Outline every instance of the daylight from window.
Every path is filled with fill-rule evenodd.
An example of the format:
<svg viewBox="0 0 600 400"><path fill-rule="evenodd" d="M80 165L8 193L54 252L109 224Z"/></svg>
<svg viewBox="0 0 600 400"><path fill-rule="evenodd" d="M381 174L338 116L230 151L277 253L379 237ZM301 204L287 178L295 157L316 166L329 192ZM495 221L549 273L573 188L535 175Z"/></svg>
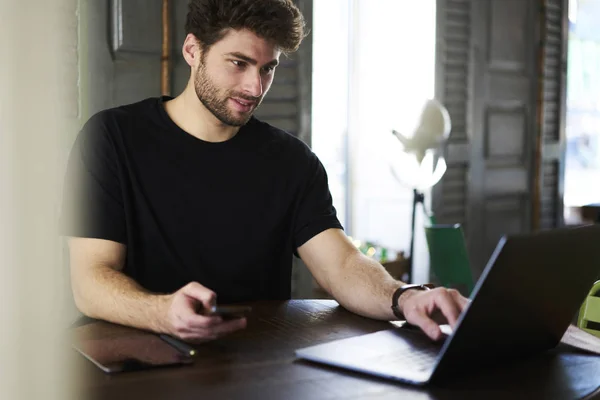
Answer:
<svg viewBox="0 0 600 400"><path fill-rule="evenodd" d="M569 23L566 137L566 159L564 204L568 207L578 206L600 202L600 165L600 23L600 0L570 0Z"/></svg>

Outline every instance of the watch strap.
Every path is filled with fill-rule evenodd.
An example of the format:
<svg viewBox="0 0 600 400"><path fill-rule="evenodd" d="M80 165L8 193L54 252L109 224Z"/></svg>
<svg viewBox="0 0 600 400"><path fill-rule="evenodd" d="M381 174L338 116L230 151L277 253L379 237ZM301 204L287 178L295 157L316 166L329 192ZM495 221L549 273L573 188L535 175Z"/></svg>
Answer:
<svg viewBox="0 0 600 400"><path fill-rule="evenodd" d="M401 295L405 292L409 290L415 290L426 291L430 290L435 286L429 283L427 284L407 284L402 286L395 290L392 297L392 304L391 308L395 316L400 320L404 320L405 318L399 307L398 301Z"/></svg>

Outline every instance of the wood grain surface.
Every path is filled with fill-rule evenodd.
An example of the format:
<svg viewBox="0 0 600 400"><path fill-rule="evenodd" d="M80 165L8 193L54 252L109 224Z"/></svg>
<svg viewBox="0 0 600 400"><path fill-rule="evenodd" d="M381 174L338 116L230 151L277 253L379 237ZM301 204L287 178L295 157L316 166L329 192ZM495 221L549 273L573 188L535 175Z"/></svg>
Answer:
<svg viewBox="0 0 600 400"><path fill-rule="evenodd" d="M561 346L540 356L507 366L498 366L471 373L440 386L416 387L295 359L294 349L391 328L389 323L362 318L345 310L332 300L294 300L286 302L261 302L252 304L253 310L245 330L221 339L195 346L198 352L194 365L111 375L105 374L88 361L75 354L78 367L83 374L81 397L100 400L175 399L286 399L316 400L323 399L512 399L600 399L600 357Z"/></svg>

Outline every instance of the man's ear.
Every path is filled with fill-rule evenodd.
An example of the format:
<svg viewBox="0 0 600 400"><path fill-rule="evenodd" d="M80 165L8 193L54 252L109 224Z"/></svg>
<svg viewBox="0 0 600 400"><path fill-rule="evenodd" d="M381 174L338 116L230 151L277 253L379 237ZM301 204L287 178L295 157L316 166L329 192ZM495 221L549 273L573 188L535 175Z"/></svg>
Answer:
<svg viewBox="0 0 600 400"><path fill-rule="evenodd" d="M202 55L202 50L199 42L197 38L193 34L189 33L186 37L184 43L182 47L182 53L185 60L190 67L196 67L199 65Z"/></svg>

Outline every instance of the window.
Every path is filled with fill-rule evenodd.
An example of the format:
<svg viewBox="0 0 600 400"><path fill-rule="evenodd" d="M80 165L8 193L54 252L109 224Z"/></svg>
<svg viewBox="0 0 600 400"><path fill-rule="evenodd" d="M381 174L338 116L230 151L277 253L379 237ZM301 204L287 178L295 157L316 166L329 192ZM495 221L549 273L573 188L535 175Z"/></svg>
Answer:
<svg viewBox="0 0 600 400"><path fill-rule="evenodd" d="M565 208L600 202L600 186L593 183L600 181L600 27L597 23L600 18L600 2L596 0L570 0L568 58L567 97L565 192L564 200Z"/></svg>
<svg viewBox="0 0 600 400"><path fill-rule="evenodd" d="M390 159L397 155L390 150L390 141L396 140L391 133L392 129L411 135L425 100L434 96L435 74L435 0L328 0L314 2L313 33L313 117L312 136L313 148L324 164L329 176L334 204L340 213L347 233L357 238L374 242L396 251L408 251L410 240L410 216L412 208L412 188L403 186L395 180L390 170ZM427 274L427 268L420 268L417 258L427 262L425 242L416 238L416 266ZM425 251L425 257L417 256Z"/></svg>

